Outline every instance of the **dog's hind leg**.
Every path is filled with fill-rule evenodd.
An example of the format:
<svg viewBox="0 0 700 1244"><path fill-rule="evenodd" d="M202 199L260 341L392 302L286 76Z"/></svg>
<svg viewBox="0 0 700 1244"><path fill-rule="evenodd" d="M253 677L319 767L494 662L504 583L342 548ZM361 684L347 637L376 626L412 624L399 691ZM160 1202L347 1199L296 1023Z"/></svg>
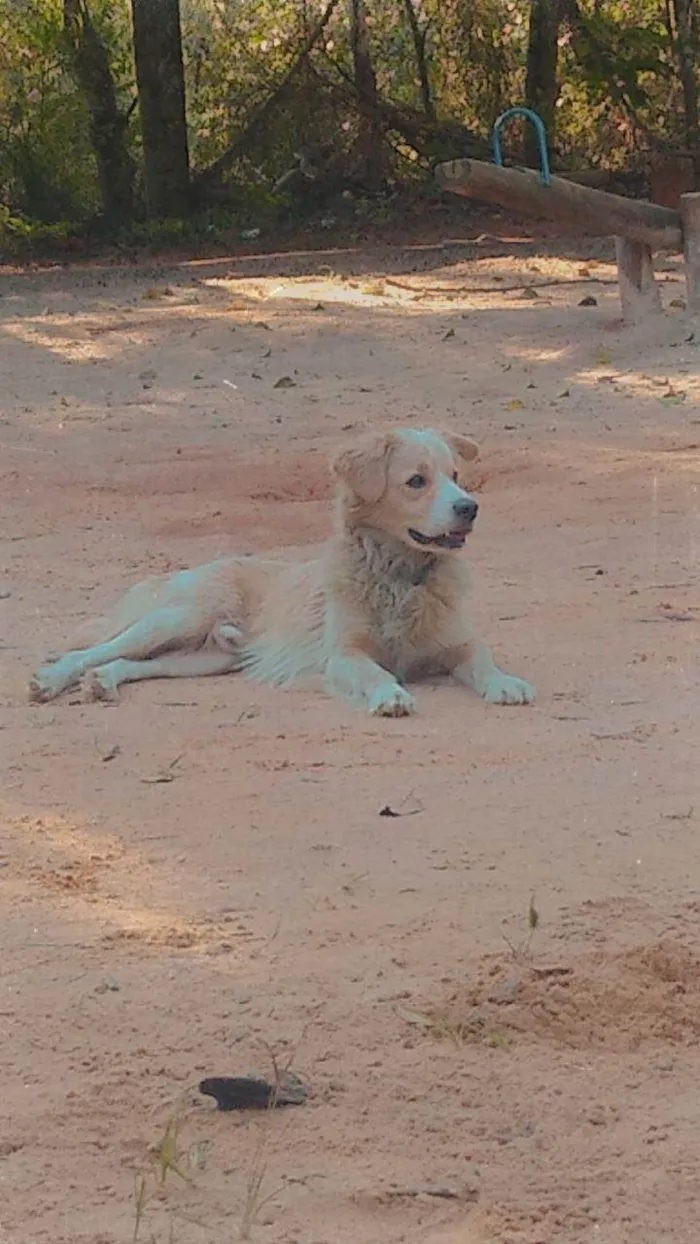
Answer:
<svg viewBox="0 0 700 1244"><path fill-rule="evenodd" d="M170 646L183 647L201 637L197 618L188 607L168 606L154 610L110 640L86 649L70 651L55 662L42 666L32 678L29 689L30 699L35 702L43 702L53 699L63 691L77 683L87 671L120 659L143 660Z"/></svg>
<svg viewBox="0 0 700 1244"><path fill-rule="evenodd" d="M194 652L176 652L145 660L118 659L90 670L85 680L85 686L88 698L115 702L118 698L118 689L123 683L152 679L209 676L231 672L240 667L240 659L235 653L210 650L201 650Z"/></svg>

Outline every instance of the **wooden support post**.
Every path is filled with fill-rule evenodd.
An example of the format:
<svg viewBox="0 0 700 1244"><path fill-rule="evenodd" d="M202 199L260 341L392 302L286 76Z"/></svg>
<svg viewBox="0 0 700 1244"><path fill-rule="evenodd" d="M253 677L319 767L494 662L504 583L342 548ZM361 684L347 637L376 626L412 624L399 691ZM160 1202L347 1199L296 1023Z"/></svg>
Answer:
<svg viewBox="0 0 700 1244"><path fill-rule="evenodd" d="M559 220L581 232L596 236L620 236L655 249L680 250L682 246L681 217L679 211L608 193L553 176L549 185L542 184L537 173L530 170L503 167L475 160L463 159L439 164L435 170L436 180L443 189L465 197L500 206L508 210L551 220Z"/></svg>
<svg viewBox="0 0 700 1244"><path fill-rule="evenodd" d="M655 280L651 247L619 236L615 240L619 290L624 321L628 323L638 322L651 313L660 313L662 308L659 288Z"/></svg>
<svg viewBox="0 0 700 1244"><path fill-rule="evenodd" d="M686 303L688 311L694 315L700 315L700 193L687 193L680 196L680 205L683 225L685 273L686 281Z"/></svg>

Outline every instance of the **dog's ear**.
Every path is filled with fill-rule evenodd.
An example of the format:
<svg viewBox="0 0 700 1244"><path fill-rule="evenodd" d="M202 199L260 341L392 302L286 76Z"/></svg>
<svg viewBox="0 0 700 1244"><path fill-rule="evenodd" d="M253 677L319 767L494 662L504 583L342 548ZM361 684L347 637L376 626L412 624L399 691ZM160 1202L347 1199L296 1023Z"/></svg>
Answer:
<svg viewBox="0 0 700 1244"><path fill-rule="evenodd" d="M387 482L387 471L390 454L396 439L395 434L390 433L374 433L360 438L354 446L341 450L332 462L332 470L335 477L343 483L361 500L370 504L378 502L384 493Z"/></svg>
<svg viewBox="0 0 700 1244"><path fill-rule="evenodd" d="M449 432L442 434L445 440L454 453L465 463L471 462L479 457L479 447L474 441L467 437L456 433Z"/></svg>

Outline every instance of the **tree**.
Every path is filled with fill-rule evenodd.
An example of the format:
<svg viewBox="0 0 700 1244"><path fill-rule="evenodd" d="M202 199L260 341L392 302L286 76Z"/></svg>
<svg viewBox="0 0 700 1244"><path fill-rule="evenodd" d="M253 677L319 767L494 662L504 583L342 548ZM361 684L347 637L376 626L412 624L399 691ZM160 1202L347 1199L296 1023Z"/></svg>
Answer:
<svg viewBox="0 0 700 1244"><path fill-rule="evenodd" d="M133 186L136 169L126 144L129 114L120 111L106 47L94 24L87 0L64 0L63 13L65 39L73 75L85 101L89 113L91 137L98 171L105 222L116 223L130 219L133 207Z"/></svg>
<svg viewBox="0 0 700 1244"><path fill-rule="evenodd" d="M414 0L404 0L404 6L413 42L420 85L421 99L424 112L427 118L434 121L436 117L434 104L431 91L429 67L426 45L430 24L429 20L421 25L414 7Z"/></svg>
<svg viewBox="0 0 700 1244"><path fill-rule="evenodd" d="M384 128L380 111L376 77L372 60L368 32L367 15L364 0L349 0L350 30L350 40L353 62L354 80L357 99L358 123L357 152L362 165L362 176L368 189L380 189L385 179Z"/></svg>
<svg viewBox="0 0 700 1244"><path fill-rule="evenodd" d="M698 114L698 61L699 57L698 14L696 0L673 0L673 11L677 57L684 104L685 140L696 164L696 173L700 171L700 128Z"/></svg>
<svg viewBox="0 0 700 1244"><path fill-rule="evenodd" d="M559 17L559 0L532 0L530 11L525 97L527 106L540 115L547 130L550 146L554 136L556 112ZM525 159L528 166L538 166L540 161L537 136L533 126L528 123L525 134Z"/></svg>
<svg viewBox="0 0 700 1244"><path fill-rule="evenodd" d="M144 156L144 175L147 212L153 218L184 217L189 210L189 161L185 106L185 94L179 0L132 0L132 12L135 62Z"/></svg>

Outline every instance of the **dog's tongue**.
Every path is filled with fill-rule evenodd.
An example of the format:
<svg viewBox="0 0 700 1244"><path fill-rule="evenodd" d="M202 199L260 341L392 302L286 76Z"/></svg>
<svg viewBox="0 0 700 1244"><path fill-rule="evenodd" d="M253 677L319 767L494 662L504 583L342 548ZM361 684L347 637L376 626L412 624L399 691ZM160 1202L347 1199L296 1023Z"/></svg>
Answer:
<svg viewBox="0 0 700 1244"><path fill-rule="evenodd" d="M467 534L463 531L456 531L454 532L449 532L435 540L435 543L447 547L461 547L465 542Z"/></svg>

